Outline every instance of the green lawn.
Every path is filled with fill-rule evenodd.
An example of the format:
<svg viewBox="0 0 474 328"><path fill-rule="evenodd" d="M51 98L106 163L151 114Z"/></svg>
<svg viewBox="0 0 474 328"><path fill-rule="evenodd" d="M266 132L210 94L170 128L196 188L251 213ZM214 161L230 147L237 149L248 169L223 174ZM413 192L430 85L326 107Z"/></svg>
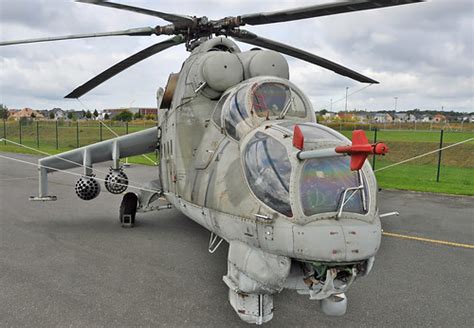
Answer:
<svg viewBox="0 0 474 328"><path fill-rule="evenodd" d="M471 168L465 168L446 166L441 166L440 171L440 181L436 183L437 165L414 165L407 163L380 171L375 173L380 188L409 190L441 193L463 195L469 195L474 196L474 170ZM379 161L377 169L389 164L388 160L383 164Z"/></svg>
<svg viewBox="0 0 474 328"><path fill-rule="evenodd" d="M439 144L440 138L440 131L413 131L379 130L377 133L377 141L382 142L388 142L392 141L403 142L433 142ZM474 132L455 132L445 131L443 137L443 143L454 143L462 141L470 138L474 138ZM366 131L366 134L370 142L372 142L374 137L374 131ZM352 135L352 131L345 130L347 131L339 131L343 134L351 140Z"/></svg>

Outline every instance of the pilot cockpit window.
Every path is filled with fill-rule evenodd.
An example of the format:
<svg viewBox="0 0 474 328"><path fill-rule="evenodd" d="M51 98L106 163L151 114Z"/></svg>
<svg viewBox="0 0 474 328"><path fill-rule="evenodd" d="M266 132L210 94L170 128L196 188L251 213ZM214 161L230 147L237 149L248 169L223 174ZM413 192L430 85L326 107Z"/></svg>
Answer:
<svg viewBox="0 0 474 328"><path fill-rule="evenodd" d="M300 191L301 203L304 214L307 216L328 212L334 212L338 210L342 200L346 188L357 187L361 185L366 185L362 172L350 171L350 157L332 157L327 158L310 159L306 161L301 172L300 181ZM366 212L366 205L367 191L365 186L363 189L353 193L352 197L346 199L347 203L343 207L344 212L350 212L362 214Z"/></svg>
<svg viewBox="0 0 474 328"><path fill-rule="evenodd" d="M229 91L228 100L224 100L225 96L219 101L213 114L213 121L224 128L228 136L237 141L240 140L255 127L260 125L264 121L268 119L282 119L291 117L306 118L311 118L313 114L307 109L311 107L304 99L302 94L286 82L272 82L245 83L238 88ZM218 116L221 111L220 120Z"/></svg>
<svg viewBox="0 0 474 328"><path fill-rule="evenodd" d="M268 82L258 85L253 85L251 92L252 110L258 117L267 117L276 116L282 118L288 116L294 116L303 118L306 117L306 109L303 101L300 96L287 85L275 82Z"/></svg>
<svg viewBox="0 0 474 328"><path fill-rule="evenodd" d="M285 147L275 139L258 131L249 142L245 150L244 156L245 172L248 183L255 196L268 206L273 209L289 217L293 216L289 198L289 190L291 170L291 165Z"/></svg>
<svg viewBox="0 0 474 328"><path fill-rule="evenodd" d="M240 132L250 130L251 126L249 124L247 120L249 116L246 110L245 106L245 102L239 101L244 93L245 93L245 89L239 89L235 94L231 96L228 103L228 107L224 114L224 123L225 129L228 135L234 139L239 141L242 136Z"/></svg>
<svg viewBox="0 0 474 328"><path fill-rule="evenodd" d="M224 94L217 103L213 114L213 121L219 126L221 126L221 117L222 109L229 95L229 93L225 94Z"/></svg>

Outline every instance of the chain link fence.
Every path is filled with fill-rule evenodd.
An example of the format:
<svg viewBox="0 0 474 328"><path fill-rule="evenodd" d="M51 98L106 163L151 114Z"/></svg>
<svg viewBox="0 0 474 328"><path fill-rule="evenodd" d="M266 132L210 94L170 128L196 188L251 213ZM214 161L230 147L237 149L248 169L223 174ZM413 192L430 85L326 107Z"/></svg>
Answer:
<svg viewBox="0 0 474 328"><path fill-rule="evenodd" d="M431 123L397 123L362 124L358 123L322 123L332 128L339 131L351 139L353 129L364 129L370 142L385 142L389 147L390 151L386 156L369 159L375 171L380 185L389 188L444 192L448 193L474 195L474 123L439 124ZM113 131L118 135L123 135L156 126L156 121L133 121L129 122L107 121L51 121L21 120L23 121L3 121L3 138L51 153L68 150L116 137ZM430 152L434 153L398 165L390 166ZM9 151L14 150L5 142L0 145L0 150ZM442 151L435 151L440 149L470 139L472 140Z"/></svg>

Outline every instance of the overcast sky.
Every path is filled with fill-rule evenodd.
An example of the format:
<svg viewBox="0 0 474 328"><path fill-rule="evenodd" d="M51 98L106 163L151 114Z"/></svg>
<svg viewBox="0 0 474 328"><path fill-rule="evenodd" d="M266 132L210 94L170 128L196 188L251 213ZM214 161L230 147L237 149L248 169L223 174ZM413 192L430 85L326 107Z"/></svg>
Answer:
<svg viewBox="0 0 474 328"><path fill-rule="evenodd" d="M334 111L344 110L345 87L349 87L348 109L371 110L394 109L396 96L398 110L406 110L415 108L474 112L474 0L433 0L424 3L344 14L262 26L244 27L265 37L287 43L339 63L381 82L361 90L365 85L299 60L287 57L290 67L290 77L311 99L315 109L330 108L332 98ZM165 85L170 72L178 72L187 55L184 46L172 48L138 64L111 79L82 97L80 101L62 99L70 91L119 61L140 50L165 38L156 36L134 37L113 37L0 47L0 102L11 108L50 109L56 107L67 109L98 109L120 107L156 106L155 95L157 87ZM149 16L65 0L0 0L0 40L5 40L118 30L136 27L164 25L162 20ZM208 0L204 1L176 0L168 1L138 0L116 1L167 12L200 16L205 15L212 19L256 12L277 10L331 1ZM242 50L248 50L251 46L240 44Z"/></svg>

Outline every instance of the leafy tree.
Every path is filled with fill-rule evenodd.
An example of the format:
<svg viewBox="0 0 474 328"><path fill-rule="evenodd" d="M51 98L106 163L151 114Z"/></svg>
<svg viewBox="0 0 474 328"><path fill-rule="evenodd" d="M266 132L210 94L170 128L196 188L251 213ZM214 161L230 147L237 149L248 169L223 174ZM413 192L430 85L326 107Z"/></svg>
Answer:
<svg viewBox="0 0 474 328"><path fill-rule="evenodd" d="M114 117L114 120L123 121L131 121L133 119L133 115L130 111L126 110L124 110Z"/></svg>
<svg viewBox="0 0 474 328"><path fill-rule="evenodd" d="M156 120L156 115L154 114L148 114L144 117L148 120Z"/></svg>
<svg viewBox="0 0 474 328"><path fill-rule="evenodd" d="M72 112L68 112L67 114L67 118L71 120L72 118L73 120L74 114Z"/></svg>
<svg viewBox="0 0 474 328"><path fill-rule="evenodd" d="M97 110L96 108L93 113L93 115L97 120L97 118L99 115L98 111Z"/></svg>
<svg viewBox="0 0 474 328"><path fill-rule="evenodd" d="M4 104L0 104L0 118L3 119L7 119L9 115L8 110L8 109Z"/></svg>
<svg viewBox="0 0 474 328"><path fill-rule="evenodd" d="M105 120L109 120L110 118L108 113L105 113L104 118Z"/></svg>
<svg viewBox="0 0 474 328"><path fill-rule="evenodd" d="M142 117L140 113L141 112L138 112L134 114L134 118L135 120L143 118Z"/></svg>
<svg viewBox="0 0 474 328"><path fill-rule="evenodd" d="M92 115L90 111L88 109L85 115L86 119L91 119L92 117Z"/></svg>
<svg viewBox="0 0 474 328"><path fill-rule="evenodd" d="M30 116L32 118L36 118L36 115L33 111Z"/></svg>
<svg viewBox="0 0 474 328"><path fill-rule="evenodd" d="M49 114L49 118L51 119L54 119L55 118L55 114L51 111Z"/></svg>

